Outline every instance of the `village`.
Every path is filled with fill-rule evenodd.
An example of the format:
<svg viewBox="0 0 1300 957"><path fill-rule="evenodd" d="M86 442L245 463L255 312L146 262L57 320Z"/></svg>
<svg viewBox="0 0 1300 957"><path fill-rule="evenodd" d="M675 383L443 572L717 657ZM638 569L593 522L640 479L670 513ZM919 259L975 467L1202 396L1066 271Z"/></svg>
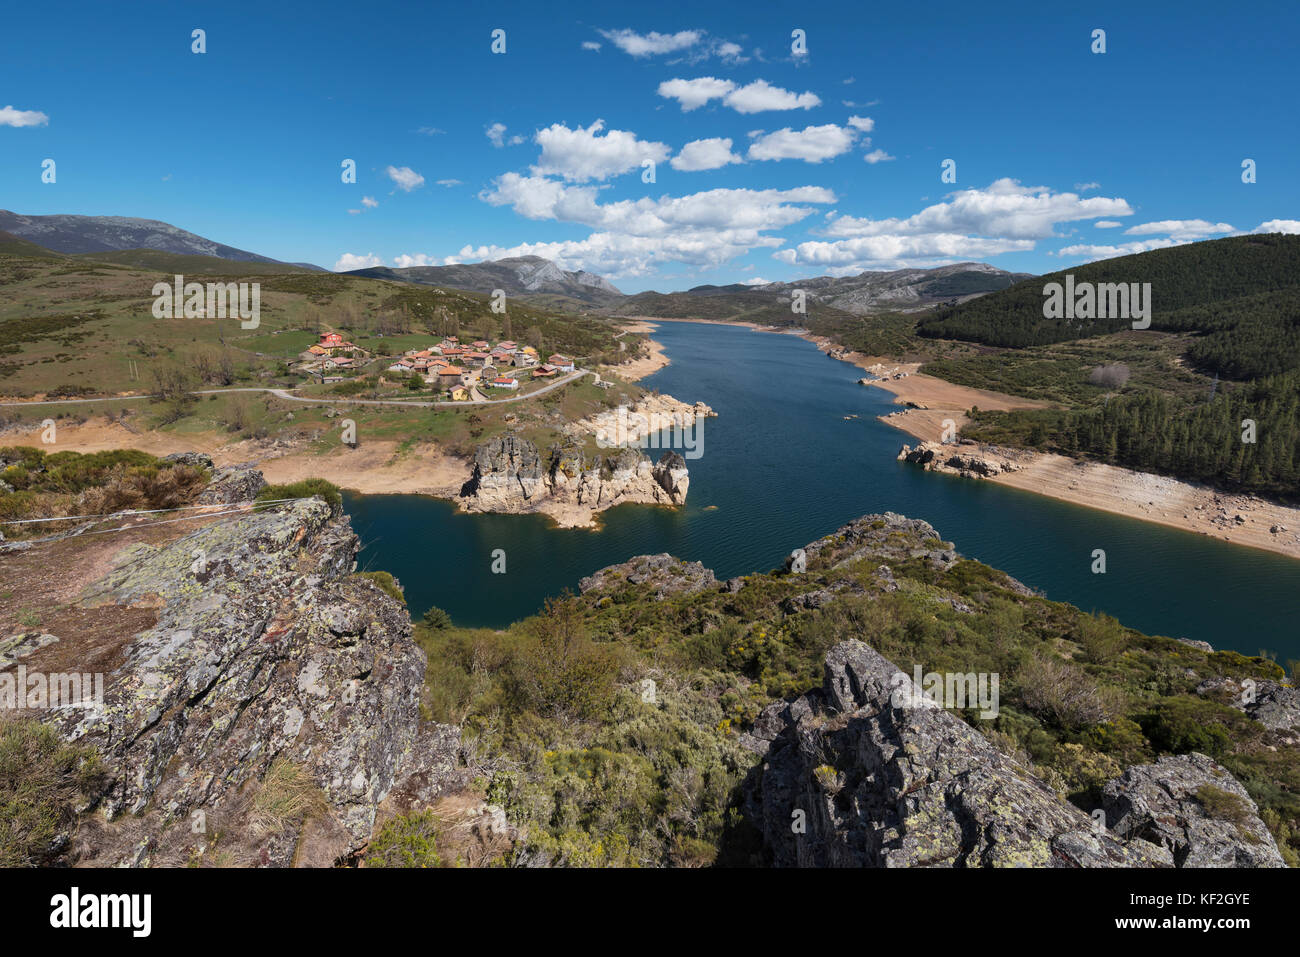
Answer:
<svg viewBox="0 0 1300 957"><path fill-rule="evenodd" d="M410 349L399 357L384 359L345 339L339 332L320 333L318 342L299 354L300 369L325 384L344 382L364 369L383 372L405 378L414 390L422 385L443 394L452 401L484 401L518 391L526 383L544 384L562 375L576 371L575 359L556 353L542 361L536 348L509 340L502 340L494 345L484 340L462 344L457 336L448 336L424 349Z"/></svg>

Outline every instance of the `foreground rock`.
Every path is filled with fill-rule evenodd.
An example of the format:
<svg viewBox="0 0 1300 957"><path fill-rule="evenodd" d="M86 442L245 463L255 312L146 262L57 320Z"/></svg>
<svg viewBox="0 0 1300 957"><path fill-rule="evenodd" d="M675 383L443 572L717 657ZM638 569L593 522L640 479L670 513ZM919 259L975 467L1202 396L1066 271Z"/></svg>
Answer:
<svg viewBox="0 0 1300 957"><path fill-rule="evenodd" d="M465 786L458 728L423 723L419 714L426 655L413 643L407 609L368 579L352 576L359 543L349 524L320 499L307 499L217 522L166 544L129 546L113 569L84 592L85 607L156 608L156 623L109 650L102 705L67 708L35 716L55 724L65 737L97 745L111 774L64 853L70 862L100 865L179 865L209 861L237 865L334 864L363 849L381 813L426 805L439 795ZM40 655L80 640L72 635L28 655L29 670L41 668ZM105 650L87 647L70 651L104 660Z"/></svg>
<svg viewBox="0 0 1300 957"><path fill-rule="evenodd" d="M924 695L894 695L896 687L912 690L910 679L896 685L899 669L861 641L846 641L827 654L823 687L791 701L768 706L742 741L763 759L745 782L745 813L760 832L777 866L910 867L914 866L1169 867L1181 864L1174 840L1155 843L1143 838L1152 831L1135 826L1119 832L1104 829L961 720L928 702ZM1258 839L1257 860L1278 852L1262 825L1248 837L1215 831L1215 859L1244 861ZM1114 807L1136 786L1122 779L1110 785ZM1200 847L1200 834L1183 838ZM1135 799L1142 808L1155 805Z"/></svg>
<svg viewBox="0 0 1300 957"><path fill-rule="evenodd" d="M629 585L636 586L649 584L657 601L672 595L690 595L719 585L713 573L699 562L685 562L665 553L659 555L639 556L624 563L607 567L581 579L580 590L583 594L594 591L616 592Z"/></svg>
<svg viewBox="0 0 1300 957"><path fill-rule="evenodd" d="M516 513L540 511L554 516L563 524L588 524L595 512L623 503L642 503L678 506L685 503L690 475L682 456L669 450L655 463L637 449L624 449L589 459L583 450L575 446L553 446L545 459L532 442L510 433L481 444L475 452L472 475L461 491L460 503L467 511Z"/></svg>
<svg viewBox="0 0 1300 957"><path fill-rule="evenodd" d="M1274 841L1247 792L1224 767L1201 753L1192 754L1160 757L1155 764L1132 767L1104 786L1102 797L1107 826L1126 839L1139 838L1162 847L1171 854L1177 867L1286 867Z"/></svg>

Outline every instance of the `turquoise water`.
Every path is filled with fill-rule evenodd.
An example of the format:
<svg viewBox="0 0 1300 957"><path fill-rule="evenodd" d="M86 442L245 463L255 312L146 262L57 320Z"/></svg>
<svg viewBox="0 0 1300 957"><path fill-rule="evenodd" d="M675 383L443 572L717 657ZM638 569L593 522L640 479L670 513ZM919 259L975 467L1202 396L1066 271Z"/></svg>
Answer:
<svg viewBox="0 0 1300 957"><path fill-rule="evenodd" d="M459 625L500 627L536 611L547 597L576 587L581 576L638 554L665 552L706 564L721 578L775 568L791 550L869 512L893 511L929 522L964 554L1006 571L1052 598L1113 615L1124 623L1150 633L1198 639L1253 655L1267 649L1281 661L1300 657L1300 561L983 482L932 473L894 460L907 436L874 418L894 409L890 393L856 384L860 370L829 358L805 340L728 326L662 323L657 333L673 363L641 384L689 401L704 400L719 413L703 424L703 457L689 461L691 480L687 506L680 510L629 504L605 512L600 530L558 529L542 516L457 515L451 503L418 496L345 496L345 506L362 541L361 568L389 570L400 579L415 617L434 604L446 609ZM1092 574L1092 551L1106 550L1107 573ZM506 573L492 573L493 550L505 550Z"/></svg>

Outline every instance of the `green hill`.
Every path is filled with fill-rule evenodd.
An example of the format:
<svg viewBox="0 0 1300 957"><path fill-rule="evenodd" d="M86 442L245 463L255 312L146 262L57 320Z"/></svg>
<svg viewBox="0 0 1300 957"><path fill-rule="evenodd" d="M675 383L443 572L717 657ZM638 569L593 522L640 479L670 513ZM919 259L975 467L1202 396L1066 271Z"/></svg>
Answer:
<svg viewBox="0 0 1300 957"><path fill-rule="evenodd" d="M1276 361L1263 354L1280 345L1300 363L1300 338L1295 330L1300 312L1300 236L1269 234L1227 238L1152 251L1088 264L1020 282L1006 290L935 312L917 325L920 336L955 339L1014 348L1088 338L1131 328L1128 318L1057 320L1043 318L1044 288L1049 283L1064 283L1068 273L1076 283L1151 283L1152 330L1220 334L1216 347L1201 347L1195 358L1222 373L1246 377L1280 370Z"/></svg>

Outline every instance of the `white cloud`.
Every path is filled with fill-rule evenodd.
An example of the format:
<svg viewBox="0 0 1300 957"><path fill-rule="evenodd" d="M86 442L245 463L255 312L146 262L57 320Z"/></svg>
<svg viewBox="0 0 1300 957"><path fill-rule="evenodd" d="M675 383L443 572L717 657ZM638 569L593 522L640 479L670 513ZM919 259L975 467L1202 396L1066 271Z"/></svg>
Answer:
<svg viewBox="0 0 1300 957"><path fill-rule="evenodd" d="M385 171L388 176L402 191L409 192L424 185L424 177L408 167L396 167L389 165Z"/></svg>
<svg viewBox="0 0 1300 957"><path fill-rule="evenodd" d="M832 123L820 126L809 126L799 132L788 128L756 136L748 151L747 157L752 160L768 160L799 159L815 164L845 153L853 146L854 132Z"/></svg>
<svg viewBox="0 0 1300 957"><path fill-rule="evenodd" d="M1251 232L1256 233L1275 233L1300 234L1300 221L1294 220L1288 220L1274 219L1262 223Z"/></svg>
<svg viewBox="0 0 1300 957"><path fill-rule="evenodd" d="M753 277L751 278L740 281L739 285L752 286L768 285L773 281L758 277Z"/></svg>
<svg viewBox="0 0 1300 957"><path fill-rule="evenodd" d="M363 256L349 253L344 253L333 266L333 271L340 272L382 266L383 262L381 258L371 253Z"/></svg>
<svg viewBox="0 0 1300 957"><path fill-rule="evenodd" d="M362 205L367 208L375 208L380 204L373 197L363 196L362 201Z"/></svg>
<svg viewBox="0 0 1300 957"><path fill-rule="evenodd" d="M811 92L797 93L772 85L761 79L740 87L730 80L708 76L691 79L676 78L660 83L657 91L659 96L678 100L684 113L693 110L714 99L720 99L725 105L742 114L797 109L810 109L821 104L821 99Z"/></svg>
<svg viewBox="0 0 1300 957"><path fill-rule="evenodd" d="M495 122L485 129L485 134L495 148L501 148L505 145L504 140L504 134L507 128L503 123Z"/></svg>
<svg viewBox="0 0 1300 957"><path fill-rule="evenodd" d="M1153 250L1187 244L1190 240L1153 239L1149 240L1141 240L1119 245L1107 245L1077 244L1060 249L1056 255L1069 258L1080 258L1090 261L1140 253Z"/></svg>
<svg viewBox="0 0 1300 957"><path fill-rule="evenodd" d="M954 192L947 201L933 205L906 219L873 220L842 216L834 219L827 229L827 235L842 237L897 234L912 235L953 232L1016 238L1040 239L1050 237L1056 224L1105 216L1131 216L1132 211L1125 199L1100 197L1082 198L1073 192L1055 193L1043 186L1024 187L1014 180L1003 178L984 189L969 189Z"/></svg>
<svg viewBox="0 0 1300 957"><path fill-rule="evenodd" d="M1123 225L1121 222L1113 220L1098 220L1093 224L1095 228L1108 229L1113 228L1117 228Z"/></svg>
<svg viewBox="0 0 1300 957"><path fill-rule="evenodd" d="M1045 187L1024 187L1012 179L1000 179L984 189L968 189L953 193L943 202L929 206L910 217L877 220L830 214L824 231L829 240L804 242L774 254L777 259L792 265L807 265L847 274L867 268L891 268L979 258L1034 249L1038 240L1051 237L1058 224L1105 215L1131 215L1131 210L1125 200L1100 197L1083 198L1074 193L1055 193Z"/></svg>
<svg viewBox="0 0 1300 957"><path fill-rule="evenodd" d="M494 246L466 247L458 254L464 259L527 255L545 256L568 268L586 268L611 276L647 275L660 263L677 262L700 266L719 266L755 248L777 248L784 240L769 233L800 221L815 212L808 204L828 204L836 202L835 193L821 187L807 186L784 190L717 189L676 197L645 198L598 204L599 186L570 186L551 178L505 173L480 197L493 205L508 206L529 219L571 222L597 230L585 239L551 243L524 244L506 249Z"/></svg>
<svg viewBox="0 0 1300 957"><path fill-rule="evenodd" d="M772 85L761 79L731 91L723 99L723 103L741 114L751 114L755 112L800 109L810 109L821 104L821 99L809 91L799 94Z"/></svg>
<svg viewBox="0 0 1300 957"><path fill-rule="evenodd" d="M874 128L874 120L868 117L850 116L847 122L849 126L862 132L871 132Z"/></svg>
<svg viewBox="0 0 1300 957"><path fill-rule="evenodd" d="M688 80L677 78L660 83L657 92L660 97L675 99L679 102L683 112L688 112L706 104L710 99L721 98L736 88L732 81L708 76Z"/></svg>
<svg viewBox="0 0 1300 957"><path fill-rule="evenodd" d="M535 174L558 175L569 181L583 182L594 179L603 180L639 167L647 159L659 164L667 159L672 150L664 143L641 141L630 131L610 130L604 135L598 135L604 128L604 120L597 120L589 127L572 129L558 123L537 132L535 140L543 149L534 170Z"/></svg>
<svg viewBox="0 0 1300 957"><path fill-rule="evenodd" d="M581 45L581 49L592 51L598 51L602 48L602 44L596 41L584 41Z"/></svg>
<svg viewBox="0 0 1300 957"><path fill-rule="evenodd" d="M1175 239L1193 240L1214 235L1230 234L1237 231L1228 223L1213 223L1200 219L1194 220L1171 220L1152 222L1136 225L1124 231L1126 235L1149 235L1166 234Z"/></svg>
<svg viewBox="0 0 1300 957"><path fill-rule="evenodd" d="M743 158L731 151L733 141L729 138L707 138L686 143L678 155L671 160L671 166L680 171L699 171L716 169L730 164L743 162Z"/></svg>
<svg viewBox="0 0 1300 957"><path fill-rule="evenodd" d="M1093 190L1100 189L1100 184L1096 182L1087 182L1085 183L1078 183L1074 184L1074 190L1080 193Z"/></svg>
<svg viewBox="0 0 1300 957"><path fill-rule="evenodd" d="M891 161L896 158L883 150L878 148L863 155L863 160L870 164L875 164L884 161Z"/></svg>
<svg viewBox="0 0 1300 957"><path fill-rule="evenodd" d="M15 109L12 105L0 109L0 126L7 126L16 128L42 126L48 125L49 119L47 115L39 111L27 111Z"/></svg>
<svg viewBox="0 0 1300 957"><path fill-rule="evenodd" d="M446 131L440 128L427 126L416 129L416 133L431 136L444 134Z"/></svg>
<svg viewBox="0 0 1300 957"><path fill-rule="evenodd" d="M703 38L703 32L696 30L686 30L671 34L662 34L653 31L643 35L629 29L620 30L601 30L600 33L622 51L634 57L643 57L674 52L695 46Z"/></svg>
<svg viewBox="0 0 1300 957"><path fill-rule="evenodd" d="M452 178L447 179L443 179L436 181L437 185L448 187L452 187L462 185L462 181Z"/></svg>
<svg viewBox="0 0 1300 957"><path fill-rule="evenodd" d="M733 42L719 42L714 49L714 52L725 61L732 64L738 64L748 62L749 58L741 56L743 49L740 45Z"/></svg>

